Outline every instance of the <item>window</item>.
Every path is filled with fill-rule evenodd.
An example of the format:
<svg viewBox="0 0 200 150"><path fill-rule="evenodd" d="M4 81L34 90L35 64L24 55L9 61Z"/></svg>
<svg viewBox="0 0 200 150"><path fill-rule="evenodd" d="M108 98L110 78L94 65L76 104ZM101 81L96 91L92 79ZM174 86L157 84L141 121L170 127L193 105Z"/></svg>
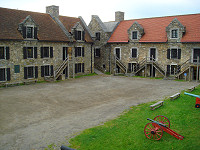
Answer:
<svg viewBox="0 0 200 150"><path fill-rule="evenodd" d="M41 58L50 58L48 57L53 58L53 47L41 47Z"/></svg>
<svg viewBox="0 0 200 150"><path fill-rule="evenodd" d="M27 33L27 38L33 38L33 27L27 27L27 31L26 29Z"/></svg>
<svg viewBox="0 0 200 150"><path fill-rule="evenodd" d="M167 52L167 59L181 59L181 49L175 48L171 48L173 49L168 49Z"/></svg>
<svg viewBox="0 0 200 150"><path fill-rule="evenodd" d="M11 77L10 79L10 68L0 68L0 81L10 81Z"/></svg>
<svg viewBox="0 0 200 150"><path fill-rule="evenodd" d="M78 63L76 64L75 65L75 73L84 73L84 63Z"/></svg>
<svg viewBox="0 0 200 150"><path fill-rule="evenodd" d="M27 39L37 39L37 27L31 26L24 26L23 29L23 38L25 39L29 38Z"/></svg>
<svg viewBox="0 0 200 150"><path fill-rule="evenodd" d="M20 65L14 65L14 72L16 73L20 73Z"/></svg>
<svg viewBox="0 0 200 150"><path fill-rule="evenodd" d="M137 39L137 31L133 31L132 34L132 39Z"/></svg>
<svg viewBox="0 0 200 150"><path fill-rule="evenodd" d="M100 48L95 48L95 57L100 57Z"/></svg>
<svg viewBox="0 0 200 150"><path fill-rule="evenodd" d="M75 40L80 40L84 41L85 39L85 32L83 31L75 30Z"/></svg>
<svg viewBox="0 0 200 150"><path fill-rule="evenodd" d="M23 55L24 59L31 58L37 58L37 47L24 47L23 50Z"/></svg>
<svg viewBox="0 0 200 150"><path fill-rule="evenodd" d="M180 65L167 65L167 75L174 75L180 72Z"/></svg>
<svg viewBox="0 0 200 150"><path fill-rule="evenodd" d="M75 57L84 57L84 47L75 47Z"/></svg>
<svg viewBox="0 0 200 150"><path fill-rule="evenodd" d="M29 67L24 67L24 79L38 78L38 66L27 66Z"/></svg>
<svg viewBox="0 0 200 150"><path fill-rule="evenodd" d="M0 59L8 59L6 60L10 59L9 47L0 47Z"/></svg>
<svg viewBox="0 0 200 150"><path fill-rule="evenodd" d="M136 63L128 63L128 71L129 73L135 71L136 69Z"/></svg>
<svg viewBox="0 0 200 150"><path fill-rule="evenodd" d="M48 76L53 76L54 75L53 72L53 65L44 65L46 66L41 66L41 77Z"/></svg>
<svg viewBox="0 0 200 150"><path fill-rule="evenodd" d="M172 30L171 31L171 38L178 38L178 29L174 29Z"/></svg>
<svg viewBox="0 0 200 150"><path fill-rule="evenodd" d="M10 68L0 68L0 81L10 81L11 79L10 72Z"/></svg>
<svg viewBox="0 0 200 150"><path fill-rule="evenodd" d="M100 41L100 32L96 32L96 40Z"/></svg>
<svg viewBox="0 0 200 150"><path fill-rule="evenodd" d="M131 53L132 53L131 57L133 58L137 58L137 48L132 48Z"/></svg>

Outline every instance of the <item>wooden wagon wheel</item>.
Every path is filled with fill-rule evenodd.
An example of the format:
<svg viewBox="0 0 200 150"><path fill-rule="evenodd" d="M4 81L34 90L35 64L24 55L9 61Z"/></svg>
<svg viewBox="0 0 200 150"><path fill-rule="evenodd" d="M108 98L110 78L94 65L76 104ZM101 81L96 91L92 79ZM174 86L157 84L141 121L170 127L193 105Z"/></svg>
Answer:
<svg viewBox="0 0 200 150"><path fill-rule="evenodd" d="M163 130L160 125L159 125L156 123L150 122L152 123L149 123L145 126L144 131L145 135L148 139L159 140L160 140L163 135Z"/></svg>
<svg viewBox="0 0 200 150"><path fill-rule="evenodd" d="M159 115L155 117L154 120L159 122L165 125L169 128L170 128L170 122L168 118L164 116L160 115Z"/></svg>

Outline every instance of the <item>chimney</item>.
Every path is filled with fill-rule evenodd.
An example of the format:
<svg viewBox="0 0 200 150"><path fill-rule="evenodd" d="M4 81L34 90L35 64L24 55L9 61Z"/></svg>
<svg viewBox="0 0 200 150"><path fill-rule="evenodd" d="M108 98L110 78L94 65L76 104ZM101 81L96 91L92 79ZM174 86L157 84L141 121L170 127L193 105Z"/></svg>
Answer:
<svg viewBox="0 0 200 150"><path fill-rule="evenodd" d="M46 9L46 13L50 14L53 18L58 18L59 16L59 6L51 5L53 6L47 6Z"/></svg>
<svg viewBox="0 0 200 150"><path fill-rule="evenodd" d="M115 21L118 22L125 20L124 19L124 12L118 11L116 12L115 13Z"/></svg>

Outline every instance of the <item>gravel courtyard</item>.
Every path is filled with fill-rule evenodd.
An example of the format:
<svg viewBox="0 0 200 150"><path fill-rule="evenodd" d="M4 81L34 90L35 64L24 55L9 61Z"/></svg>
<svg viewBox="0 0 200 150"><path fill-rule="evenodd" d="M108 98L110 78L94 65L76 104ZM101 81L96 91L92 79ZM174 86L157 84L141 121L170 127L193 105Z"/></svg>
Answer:
<svg viewBox="0 0 200 150"><path fill-rule="evenodd" d="M101 123L116 117L126 109L129 109L131 106L164 98L188 88L199 84L195 82L183 82L164 80L147 79L143 78L123 77L116 76L98 75L99 76L84 77L76 79L72 79L60 82L50 83L44 83L4 88L0 88L0 150L42 150L50 144L55 143L56 145L65 144L67 137L72 137L85 129L101 124Z"/></svg>

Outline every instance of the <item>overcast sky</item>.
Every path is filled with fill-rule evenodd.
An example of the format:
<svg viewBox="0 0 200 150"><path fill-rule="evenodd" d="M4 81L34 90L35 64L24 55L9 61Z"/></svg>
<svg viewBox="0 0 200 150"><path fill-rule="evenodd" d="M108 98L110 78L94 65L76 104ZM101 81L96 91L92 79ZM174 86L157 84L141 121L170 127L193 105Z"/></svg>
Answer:
<svg viewBox="0 0 200 150"><path fill-rule="evenodd" d="M0 7L15 9L46 13L46 6L55 5L59 6L60 15L67 16L75 17L82 16L88 25L91 19L91 15L98 15L104 23L105 22L110 21L114 21L115 11L121 11L125 12L125 20L131 19L144 18L154 17L167 16L177 15L190 14L200 13L200 0L30 0L32 1L24 0L0 0Z"/></svg>

